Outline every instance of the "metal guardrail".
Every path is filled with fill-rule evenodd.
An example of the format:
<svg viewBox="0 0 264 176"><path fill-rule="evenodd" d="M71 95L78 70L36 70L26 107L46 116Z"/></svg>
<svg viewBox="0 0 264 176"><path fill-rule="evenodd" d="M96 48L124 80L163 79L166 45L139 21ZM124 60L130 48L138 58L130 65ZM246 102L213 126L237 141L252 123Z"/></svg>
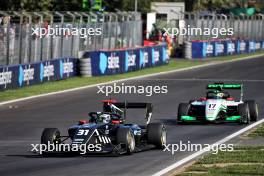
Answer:
<svg viewBox="0 0 264 176"><path fill-rule="evenodd" d="M87 50L112 49L117 48L132 47L142 45L142 22L139 13L131 12L105 13L100 14L80 12L6 12L0 11L0 65L8 65L29 63L56 58L69 57L77 57L79 51ZM48 26L51 28L67 28L71 29L75 28L79 29L84 28L100 28L102 32L101 35L88 35L84 37L79 35L73 35L69 33L66 35L46 35L43 37L36 35L32 35L32 28L47 28Z"/></svg>

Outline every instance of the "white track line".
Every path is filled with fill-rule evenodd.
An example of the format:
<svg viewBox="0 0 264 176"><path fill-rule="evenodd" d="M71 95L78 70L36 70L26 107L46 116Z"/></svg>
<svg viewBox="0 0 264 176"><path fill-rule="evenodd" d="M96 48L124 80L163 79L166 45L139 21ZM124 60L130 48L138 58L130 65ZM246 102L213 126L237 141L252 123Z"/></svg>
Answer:
<svg viewBox="0 0 264 176"><path fill-rule="evenodd" d="M192 154L173 164L152 175L153 176L161 176L173 170L174 169L178 168L178 167L183 165L199 156L200 156L205 153L208 152L206 149L202 149L204 150L201 150ZM251 129L260 124L264 122L264 119L262 119L234 133L218 141L211 145L217 145L225 143L234 138Z"/></svg>
<svg viewBox="0 0 264 176"><path fill-rule="evenodd" d="M207 81L213 82L217 81L226 82L264 82L264 78L263 80L257 80L251 79L253 80L241 79L215 79L211 78L213 79L205 78L206 79L200 78L191 78L183 79L185 78L181 79L182 78L176 79L178 78L174 79L158 79L160 78L156 79L155 78L153 79L142 79L140 80L149 81L198 81L196 82L200 81L204 81L209 82Z"/></svg>
<svg viewBox="0 0 264 176"><path fill-rule="evenodd" d="M218 61L200 65L196 66L179 69L176 70L166 71L158 73L149 74L141 76L139 76L112 81L96 84L75 88L59 91L48 93L37 95L32 96L24 98L20 98L18 99L1 102L0 101L0 106L12 103L29 100L42 97L48 96L65 93L86 89L98 86L110 84L115 83L132 80L139 79L156 76L173 73L178 72L180 72L194 69L206 67L210 66L223 64L228 63L235 62L243 60L258 58L259 57L264 56L264 54L258 54L260 55L248 56L226 61ZM213 62L213 57L212 60Z"/></svg>

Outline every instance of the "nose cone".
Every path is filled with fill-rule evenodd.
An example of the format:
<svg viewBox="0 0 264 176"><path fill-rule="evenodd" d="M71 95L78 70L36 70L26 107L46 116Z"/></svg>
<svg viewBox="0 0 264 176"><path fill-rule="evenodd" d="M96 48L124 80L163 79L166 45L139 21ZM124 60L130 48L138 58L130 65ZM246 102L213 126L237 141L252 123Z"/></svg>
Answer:
<svg viewBox="0 0 264 176"><path fill-rule="evenodd" d="M220 110L222 102L222 100L208 99L206 103L206 120L211 121L217 120L216 119L218 114Z"/></svg>

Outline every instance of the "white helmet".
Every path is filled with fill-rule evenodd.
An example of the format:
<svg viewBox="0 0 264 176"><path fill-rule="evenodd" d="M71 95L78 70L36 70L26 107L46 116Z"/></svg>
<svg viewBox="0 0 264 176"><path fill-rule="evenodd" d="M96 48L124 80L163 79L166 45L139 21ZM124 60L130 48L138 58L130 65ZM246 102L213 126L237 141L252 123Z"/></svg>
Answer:
<svg viewBox="0 0 264 176"><path fill-rule="evenodd" d="M107 124L110 123L111 119L110 114L102 114L99 116L100 122Z"/></svg>

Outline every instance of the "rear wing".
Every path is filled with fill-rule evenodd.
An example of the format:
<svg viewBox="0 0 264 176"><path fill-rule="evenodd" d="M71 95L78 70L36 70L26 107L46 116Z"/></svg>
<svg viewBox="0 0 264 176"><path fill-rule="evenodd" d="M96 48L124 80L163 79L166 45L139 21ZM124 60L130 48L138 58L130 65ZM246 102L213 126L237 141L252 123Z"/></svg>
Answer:
<svg viewBox="0 0 264 176"><path fill-rule="evenodd" d="M229 84L219 83L215 83L213 84L209 84L207 85L207 89L216 89L220 90L227 89L237 89L241 90L243 86L242 84Z"/></svg>
<svg viewBox="0 0 264 176"><path fill-rule="evenodd" d="M123 114L125 119L126 117L126 110L129 109L145 109L146 111L145 117L147 121L146 123L148 124L150 121L152 116L153 106L151 103L133 102L119 102L111 100L110 101L106 100L104 100L103 103L103 109L106 113L107 112L117 113L121 115L122 114ZM125 110L120 110L123 109Z"/></svg>
<svg viewBox="0 0 264 176"><path fill-rule="evenodd" d="M208 84L206 88L209 89L219 90L230 89L237 90L241 90L241 96L240 98L242 102L243 94L243 84L231 84L219 83L215 83L213 84Z"/></svg>

